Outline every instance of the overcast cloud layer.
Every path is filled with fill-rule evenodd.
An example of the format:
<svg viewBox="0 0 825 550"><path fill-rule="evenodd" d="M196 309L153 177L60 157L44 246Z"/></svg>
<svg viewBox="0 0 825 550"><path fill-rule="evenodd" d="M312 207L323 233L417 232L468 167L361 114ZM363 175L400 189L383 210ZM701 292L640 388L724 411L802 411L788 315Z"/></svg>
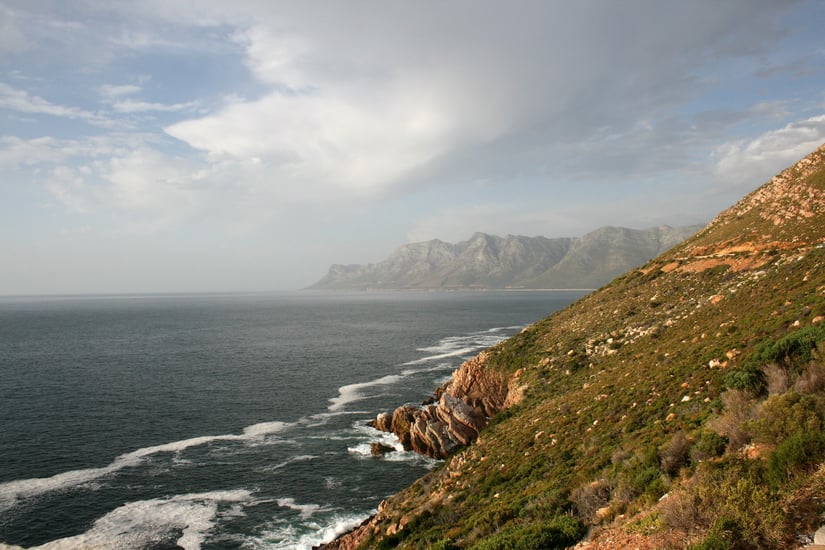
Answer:
<svg viewBox="0 0 825 550"><path fill-rule="evenodd" d="M0 1L0 250L4 257L0 294L286 290L306 286L322 276L330 264L379 261L404 241L428 239L463 240L475 232L575 237L605 224L641 227L701 223L825 141L825 6L822 1L784 2L748 0L676 2L628 1L275 2L266 0Z"/></svg>

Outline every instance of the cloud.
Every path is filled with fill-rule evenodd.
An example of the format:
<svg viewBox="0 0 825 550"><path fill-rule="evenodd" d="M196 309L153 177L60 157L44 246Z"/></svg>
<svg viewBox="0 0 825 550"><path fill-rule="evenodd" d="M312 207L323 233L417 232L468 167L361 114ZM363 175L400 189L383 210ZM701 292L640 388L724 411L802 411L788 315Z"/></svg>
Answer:
<svg viewBox="0 0 825 550"><path fill-rule="evenodd" d="M0 54L4 54L20 52L27 50L32 46L31 42L27 39L15 20L15 13L10 9L0 4Z"/></svg>
<svg viewBox="0 0 825 550"><path fill-rule="evenodd" d="M136 94L142 90L142 86L132 85L111 85L107 84L100 86L99 90L101 95L105 98L115 98L123 96Z"/></svg>
<svg viewBox="0 0 825 550"><path fill-rule="evenodd" d="M12 87L4 83L0 83L0 107L20 112L36 114L45 114L59 117L72 118L93 119L97 118L94 114L75 107L68 107L54 104L38 96L31 94L24 90Z"/></svg>
<svg viewBox="0 0 825 550"><path fill-rule="evenodd" d="M113 110L119 113L132 113L155 112L174 112L187 111L195 109L200 105L197 101L172 104L167 104L130 100L116 101L112 105Z"/></svg>
<svg viewBox="0 0 825 550"><path fill-rule="evenodd" d="M168 134L211 154L246 159L265 157L276 163L280 181L302 184L321 183L327 186L363 191L391 183L408 171L444 153L453 140L454 125L445 107L430 99L411 93L397 93L391 101L376 104L366 97L357 98L319 92L312 94L287 95L276 93L254 102L236 103L211 116L177 123L165 128Z"/></svg>
<svg viewBox="0 0 825 550"><path fill-rule="evenodd" d="M262 9L260 4L241 2L236 7L234 41L244 48L244 64L269 91L253 100L228 105L210 114L166 126L166 133L216 157L257 158L267 161L280 185L314 186L320 196L327 190L378 193L412 181L417 185L434 185L445 172L454 182L497 174L505 175L527 166L553 165L550 175L592 172L592 156L614 151L617 163L632 173L653 172L669 160L684 161L695 153L675 154L679 141L690 146L697 133L691 131L689 117L670 126L663 113L687 104L712 84L700 73L709 56L728 61L728 71L750 74L750 67L737 67L734 60L760 51L774 35L774 18L781 7L764 1L757 10L749 3L665 6L645 2L644 17L620 4L579 3L563 5L527 1L518 9L492 2L439 4L437 17L422 7L374 6L373 19L343 5L324 10L296 7L290 10ZM256 24L243 26L237 13L254 10ZM650 147L662 149L669 147L667 154L643 154ZM214 2L208 10L213 19L220 15Z"/></svg>
<svg viewBox="0 0 825 550"><path fill-rule="evenodd" d="M0 169L15 170L48 162L60 162L67 157L65 150L60 145L58 141L50 137L44 137L27 140L12 136L1 136L0 141Z"/></svg>
<svg viewBox="0 0 825 550"><path fill-rule="evenodd" d="M750 187L785 168L814 150L825 141L825 114L786 124L783 128L766 132L752 139L731 141L719 146L713 153L716 176L727 186L736 188L746 185Z"/></svg>
<svg viewBox="0 0 825 550"><path fill-rule="evenodd" d="M54 169L48 179L46 186L55 198L69 210L74 212L83 214L88 212L90 208L90 203L87 198L88 192L88 188L83 177L69 167L61 166Z"/></svg>

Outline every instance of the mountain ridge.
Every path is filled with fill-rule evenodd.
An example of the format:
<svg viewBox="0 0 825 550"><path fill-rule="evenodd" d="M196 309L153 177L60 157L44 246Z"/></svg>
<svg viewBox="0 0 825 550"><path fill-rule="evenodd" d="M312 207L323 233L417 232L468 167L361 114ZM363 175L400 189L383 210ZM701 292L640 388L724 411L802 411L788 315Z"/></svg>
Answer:
<svg viewBox="0 0 825 550"><path fill-rule="evenodd" d="M504 237L476 232L469 239L452 244L438 239L401 245L386 259L375 264L361 265L334 264L323 278L308 288L333 290L426 289L491 289L514 288L534 289L543 288L567 289L574 288L597 288L622 273L658 255L698 231L703 226L672 227L664 225L641 230L609 226L599 228L581 237L565 237L555 238L508 235Z"/></svg>
<svg viewBox="0 0 825 550"><path fill-rule="evenodd" d="M375 425L402 434L416 431L436 441L449 429L470 441L448 449L442 466L379 505L377 513L355 530L327 545L331 549L377 548L496 549L570 548L597 550L612 548L777 549L806 547L820 534L825 510L825 144L723 212L695 236L463 364L428 404L407 407L417 415L386 425L386 413Z"/></svg>

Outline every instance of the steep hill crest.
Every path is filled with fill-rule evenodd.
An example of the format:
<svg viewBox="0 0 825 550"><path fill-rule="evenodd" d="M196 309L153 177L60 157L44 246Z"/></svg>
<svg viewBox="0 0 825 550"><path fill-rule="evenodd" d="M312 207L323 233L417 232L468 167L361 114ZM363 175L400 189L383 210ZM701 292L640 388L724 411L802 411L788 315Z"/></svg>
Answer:
<svg viewBox="0 0 825 550"><path fill-rule="evenodd" d="M409 408L410 416L396 425L401 433L415 423L421 434L460 431L464 440L447 450L444 465L380 505L377 514L329 548L470 548L476 550L512 548L609 548L776 549L799 548L812 542L825 514L825 147L821 147L719 215L701 232L669 251L464 364L426 406ZM430 410L421 418L414 410Z"/></svg>

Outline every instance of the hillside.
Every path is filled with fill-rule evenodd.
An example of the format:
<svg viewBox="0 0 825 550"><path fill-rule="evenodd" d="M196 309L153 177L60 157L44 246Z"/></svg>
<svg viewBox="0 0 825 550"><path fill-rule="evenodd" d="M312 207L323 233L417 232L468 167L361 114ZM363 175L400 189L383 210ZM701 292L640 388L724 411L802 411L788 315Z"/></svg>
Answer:
<svg viewBox="0 0 825 550"><path fill-rule="evenodd" d="M448 441L448 433L476 440L442 449L448 456L441 466L403 491L381 503L375 516L328 548L448 548L495 549L563 548L579 543L582 549L623 548L795 548L811 541L825 511L825 181L825 145L724 212L694 237L463 365L426 406L402 408L378 417L376 425L421 443Z"/></svg>
<svg viewBox="0 0 825 550"><path fill-rule="evenodd" d="M388 258L376 264L362 265L333 265L327 275L309 288L343 290L388 289L525 288L596 288L632 268L640 265L679 243L699 230L700 226L674 228L664 226L642 230L613 227L603 227L579 238L556 238L513 236L500 237L477 232L468 240L453 244L437 240L407 244L400 247Z"/></svg>

